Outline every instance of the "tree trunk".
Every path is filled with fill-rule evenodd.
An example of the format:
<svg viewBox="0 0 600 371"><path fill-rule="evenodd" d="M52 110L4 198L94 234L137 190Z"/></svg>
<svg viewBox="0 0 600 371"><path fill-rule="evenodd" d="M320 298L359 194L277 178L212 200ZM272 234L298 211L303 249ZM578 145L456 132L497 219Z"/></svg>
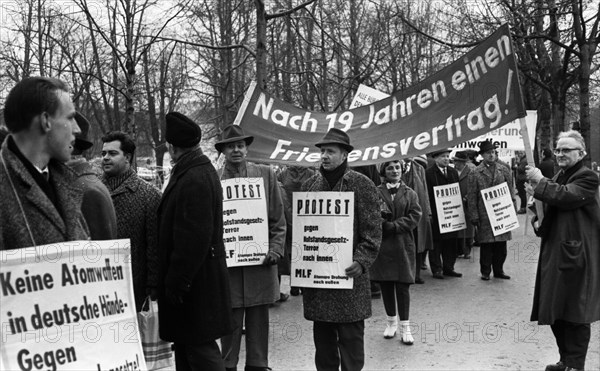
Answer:
<svg viewBox="0 0 600 371"><path fill-rule="evenodd" d="M256 72L257 84L260 89L267 91L266 68L266 54L267 32L267 24L264 0L255 0L256 8L256 14L257 18L256 23L257 27L256 40Z"/></svg>

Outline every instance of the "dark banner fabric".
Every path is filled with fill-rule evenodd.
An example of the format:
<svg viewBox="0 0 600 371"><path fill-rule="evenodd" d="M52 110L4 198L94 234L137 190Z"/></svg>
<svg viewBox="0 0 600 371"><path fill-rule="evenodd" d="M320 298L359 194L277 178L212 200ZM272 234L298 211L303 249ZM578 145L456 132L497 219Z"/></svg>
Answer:
<svg viewBox="0 0 600 371"><path fill-rule="evenodd" d="M247 134L255 136L254 143L249 147L248 160L259 162L316 166L320 160L320 150L314 146L330 128L338 128L347 132L355 149L349 154L349 162L352 166L374 164L389 160L415 156L456 145L498 128L518 118L526 116L521 95L514 52L511 41L508 25L504 25L473 49L447 67L416 85L395 93L388 98L350 110L335 112L310 112L282 101L257 88L254 82L250 87L235 121Z"/></svg>

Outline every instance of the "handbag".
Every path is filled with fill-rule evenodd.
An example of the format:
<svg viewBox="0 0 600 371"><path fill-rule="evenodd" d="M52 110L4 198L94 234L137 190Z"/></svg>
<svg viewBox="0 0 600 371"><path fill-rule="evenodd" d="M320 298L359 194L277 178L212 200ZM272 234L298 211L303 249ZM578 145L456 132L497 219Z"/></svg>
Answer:
<svg viewBox="0 0 600 371"><path fill-rule="evenodd" d="M145 361L148 370L155 370L174 366L174 360L171 342L160 340L159 332L158 303L147 297L143 304L142 309L137 315L140 334Z"/></svg>

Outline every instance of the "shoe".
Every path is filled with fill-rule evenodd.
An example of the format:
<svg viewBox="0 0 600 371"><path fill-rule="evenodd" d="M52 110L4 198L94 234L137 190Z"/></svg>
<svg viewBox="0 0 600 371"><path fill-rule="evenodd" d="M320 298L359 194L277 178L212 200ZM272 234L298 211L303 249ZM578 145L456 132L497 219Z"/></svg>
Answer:
<svg viewBox="0 0 600 371"><path fill-rule="evenodd" d="M284 302L288 300L290 295L285 293L280 293L280 300L279 298L278 302Z"/></svg>
<svg viewBox="0 0 600 371"><path fill-rule="evenodd" d="M396 333L398 326L397 316L387 316L387 323L386 328L384 331L383 335L385 339L390 339L394 337Z"/></svg>
<svg viewBox="0 0 600 371"><path fill-rule="evenodd" d="M300 289L299 287L292 287L290 291L290 294L293 296L299 296L301 294Z"/></svg>
<svg viewBox="0 0 600 371"><path fill-rule="evenodd" d="M483 280L488 281L490 280L490 276L488 275L482 275L481 278Z"/></svg>
<svg viewBox="0 0 600 371"><path fill-rule="evenodd" d="M567 368L565 364L561 361L560 361L555 364L547 365L545 369L545 371L563 371Z"/></svg>
<svg viewBox="0 0 600 371"><path fill-rule="evenodd" d="M408 320L404 321L400 321L402 332L401 337L402 343L408 345L412 345L414 342L413 335L412 337L411 331Z"/></svg>
<svg viewBox="0 0 600 371"><path fill-rule="evenodd" d="M507 280L511 278L511 277L505 274L505 273L502 273L498 274L494 274L495 279L496 278L505 279Z"/></svg>
<svg viewBox="0 0 600 371"><path fill-rule="evenodd" d="M526 212L526 208L520 208L517 212L517 214L525 214Z"/></svg>
<svg viewBox="0 0 600 371"><path fill-rule="evenodd" d="M459 273L455 271L447 271L443 273L443 275L451 277L462 277L462 273Z"/></svg>
<svg viewBox="0 0 600 371"><path fill-rule="evenodd" d="M435 272L437 273L433 273L433 277L437 279L444 279L444 277L442 273L440 272Z"/></svg>
<svg viewBox="0 0 600 371"><path fill-rule="evenodd" d="M415 281L416 284L423 284L426 282L421 278L416 278Z"/></svg>

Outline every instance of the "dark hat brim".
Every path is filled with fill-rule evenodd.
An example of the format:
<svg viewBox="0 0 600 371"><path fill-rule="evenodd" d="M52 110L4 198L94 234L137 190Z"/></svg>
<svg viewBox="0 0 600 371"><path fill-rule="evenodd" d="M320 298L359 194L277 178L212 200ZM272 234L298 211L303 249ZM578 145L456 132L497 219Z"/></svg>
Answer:
<svg viewBox="0 0 600 371"><path fill-rule="evenodd" d="M431 152L430 155L432 157L436 157L444 153L449 153L453 151L450 149L442 149L444 150L439 150Z"/></svg>
<svg viewBox="0 0 600 371"><path fill-rule="evenodd" d="M351 152L354 148L353 146L348 144L344 142L338 141L324 140L326 141L321 141L315 144L316 147L321 148L321 146L326 145L337 145L345 149L349 152Z"/></svg>
<svg viewBox="0 0 600 371"><path fill-rule="evenodd" d="M84 139L80 138L76 138L73 147L76 149L80 151L84 151L92 147L93 145L93 143Z"/></svg>
<svg viewBox="0 0 600 371"><path fill-rule="evenodd" d="M245 141L247 147L253 143L254 137L249 135L243 135L245 136L240 136L228 138L217 142L214 144L216 150L223 153L222 149L226 144L237 142L242 140Z"/></svg>

